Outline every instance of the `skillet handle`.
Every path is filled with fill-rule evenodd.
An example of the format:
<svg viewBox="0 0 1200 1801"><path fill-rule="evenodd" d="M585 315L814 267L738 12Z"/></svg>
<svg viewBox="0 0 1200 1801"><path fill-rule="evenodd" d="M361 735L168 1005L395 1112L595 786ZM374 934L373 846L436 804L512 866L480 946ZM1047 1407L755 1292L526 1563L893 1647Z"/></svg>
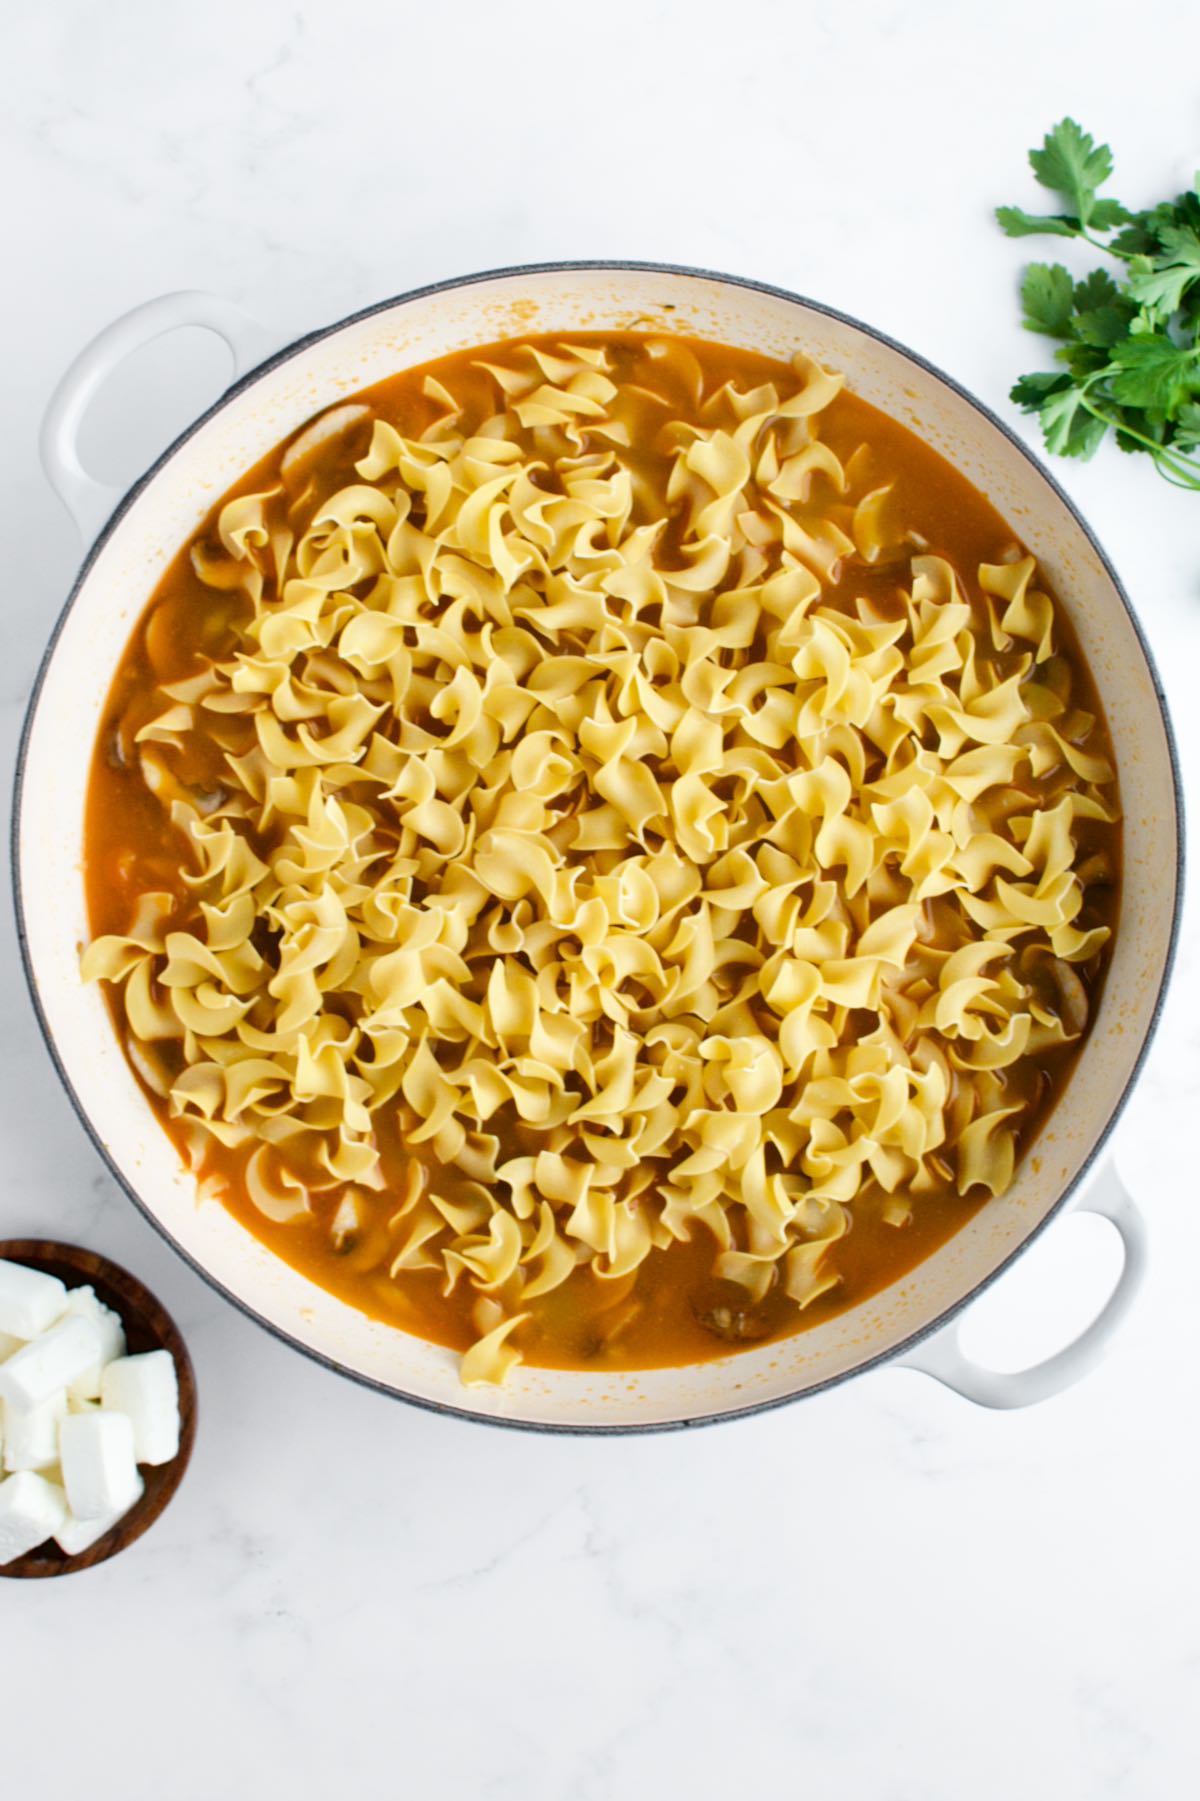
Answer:
<svg viewBox="0 0 1200 1801"><path fill-rule="evenodd" d="M220 296L197 290L186 290L163 295L146 302L111 322L82 350L61 379L51 399L43 421L39 443L41 457L49 482L72 516L85 545L90 545L122 496L124 489L98 481L85 469L77 453L80 425L95 395L122 361L146 344L180 327L205 327L224 339L233 355L236 380L265 357L273 346L265 329L239 307Z"/></svg>
<svg viewBox="0 0 1200 1801"><path fill-rule="evenodd" d="M1010 1373L992 1371L972 1361L961 1350L957 1319L898 1358L895 1366L920 1370L978 1405L999 1409L1017 1408L1040 1402L1076 1383L1099 1363L1109 1342L1123 1322L1142 1283L1146 1264L1146 1233L1144 1220L1120 1179L1110 1159L1101 1168L1077 1208L1110 1219L1122 1238L1124 1262L1113 1292L1094 1320L1078 1337L1053 1356L1026 1369Z"/></svg>

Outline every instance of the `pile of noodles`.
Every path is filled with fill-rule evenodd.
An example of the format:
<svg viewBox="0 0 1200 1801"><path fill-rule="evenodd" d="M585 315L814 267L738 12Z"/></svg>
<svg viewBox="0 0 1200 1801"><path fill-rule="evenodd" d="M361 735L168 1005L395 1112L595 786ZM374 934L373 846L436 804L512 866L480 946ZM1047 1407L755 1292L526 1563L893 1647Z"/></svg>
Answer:
<svg viewBox="0 0 1200 1801"><path fill-rule="evenodd" d="M392 1275L426 1269L478 1291L465 1380L500 1380L520 1354L510 1339L531 1304L587 1262L602 1279L626 1277L656 1247L710 1233L715 1271L758 1299L779 1282L801 1308L838 1278L828 1255L868 1186L898 1222L932 1189L1007 1188L1025 1105L1006 1071L1083 1031L1077 964L1094 958L1107 933L1076 926L1086 890L1075 823L1117 819L1115 782L1054 648L1055 613L1029 558L979 569L972 599L946 560L910 553L881 489L863 492L862 458L843 468L816 430L841 381L799 356L790 390L721 388L688 425L664 415L657 444L672 453L667 490L655 493L630 442L627 402L602 347L517 348L492 367L496 410L467 428L452 394L427 381L438 417L415 439L377 418L355 482L324 499L274 488L224 505L216 544L193 552L203 580L244 595L237 652L163 688L161 713L138 734L142 775L187 841L190 905L147 891L126 930L86 949L85 975L120 985L134 1065L197 1137L244 1150L248 1194L273 1221L326 1206L342 1234L371 1207L388 1208ZM826 596L854 559L899 559L894 616ZM374 1122L391 1109L413 1154L402 1193L383 1192ZM199 736L224 747L227 774L213 806L186 786L187 748Z"/></svg>

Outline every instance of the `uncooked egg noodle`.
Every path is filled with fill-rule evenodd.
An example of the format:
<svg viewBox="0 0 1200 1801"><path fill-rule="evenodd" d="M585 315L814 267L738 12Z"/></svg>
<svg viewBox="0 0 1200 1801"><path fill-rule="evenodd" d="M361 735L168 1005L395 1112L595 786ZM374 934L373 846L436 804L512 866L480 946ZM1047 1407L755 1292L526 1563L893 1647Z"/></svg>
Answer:
<svg viewBox="0 0 1200 1801"><path fill-rule="evenodd" d="M342 1226L382 1183L372 1121L391 1108L414 1155L395 1205L393 1274L426 1269L479 1292L465 1381L503 1380L526 1305L584 1264L616 1281L671 1241L711 1234L715 1272L759 1299L777 1281L801 1309L837 1278L826 1259L866 1183L884 1191L897 1222L934 1186L1008 1188L1025 1097L1005 1072L1084 1031L1088 1002L1073 966L1096 956L1108 929L1076 926L1087 883L1075 822L1117 819L1115 779L1055 657L1055 611L1028 556L979 568L973 603L950 564L915 544L862 457L837 458L818 433L841 379L797 355L791 386L720 387L688 424L662 417L672 459L665 492L648 483L602 346L515 347L491 364L496 410L468 431L452 392L428 379L435 423L409 439L378 417L356 481L305 509L275 487L225 504L216 543L192 551L201 579L249 600L237 653L161 690L162 712L137 734L143 775L191 846L195 929L174 929L170 894L142 893L129 929L85 949L84 974L121 986L134 1066L195 1137L248 1148L248 1193L272 1221L292 1220L336 1189ZM201 803L164 756L235 714L253 720L253 749L232 756L217 806ZM897 608L828 606L826 593L848 557L897 566Z"/></svg>

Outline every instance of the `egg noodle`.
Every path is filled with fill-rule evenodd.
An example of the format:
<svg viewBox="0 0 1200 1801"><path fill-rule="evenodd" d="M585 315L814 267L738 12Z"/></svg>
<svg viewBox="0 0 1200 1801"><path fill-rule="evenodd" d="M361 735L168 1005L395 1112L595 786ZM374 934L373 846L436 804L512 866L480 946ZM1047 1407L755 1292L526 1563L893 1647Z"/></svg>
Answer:
<svg viewBox="0 0 1200 1801"><path fill-rule="evenodd" d="M451 391L427 378L434 423L410 438L378 416L355 480L323 499L274 487L230 500L192 559L205 584L242 596L237 651L161 688L159 714L137 733L140 774L189 845L187 919L170 892L142 891L126 930L87 946L83 973L119 986L134 1067L190 1133L197 1170L208 1141L244 1151L247 1192L271 1221L292 1221L328 1201L333 1233L386 1204L393 1276L424 1269L477 1292L464 1381L501 1381L516 1360L527 1308L585 1264L614 1282L672 1242L710 1234L716 1274L757 1299L780 1283L801 1310L838 1278L831 1252L869 1186L897 1224L934 1188L1006 1190L1029 1093L1011 1074L1083 1033L1089 1003L1076 969L1099 953L1109 930L1077 924L1091 875L1075 827L1118 818L1115 779L1055 646L1055 610L1027 556L961 573L908 538L864 457L837 458L817 431L841 379L797 355L791 383L697 394L696 424L614 381L603 345L510 346L489 365L493 410L467 420ZM828 598L854 563L896 565L896 605ZM671 463L665 492L649 479L630 420L655 404ZM402 1190L384 1189L374 1125L390 1111L412 1153ZM198 738L222 747L226 774L216 795L198 797L179 772ZM652 353L687 381L686 349L664 338Z"/></svg>

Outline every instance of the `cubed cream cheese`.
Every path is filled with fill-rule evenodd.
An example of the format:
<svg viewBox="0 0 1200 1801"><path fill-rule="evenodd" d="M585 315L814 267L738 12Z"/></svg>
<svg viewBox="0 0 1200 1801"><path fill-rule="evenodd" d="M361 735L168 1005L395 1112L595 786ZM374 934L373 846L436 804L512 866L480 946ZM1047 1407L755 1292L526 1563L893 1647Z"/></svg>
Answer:
<svg viewBox="0 0 1200 1801"><path fill-rule="evenodd" d="M3 1419L3 1455L5 1470L12 1472L30 1470L43 1471L59 1461L58 1427L67 1414L67 1398L65 1390L60 1390L39 1405L28 1409L17 1408L6 1400L0 1403Z"/></svg>
<svg viewBox="0 0 1200 1801"><path fill-rule="evenodd" d="M10 1476L0 1484L0 1565L10 1563L53 1537L66 1519L66 1501L63 1488L34 1472L24 1471Z"/></svg>
<svg viewBox="0 0 1200 1801"><path fill-rule="evenodd" d="M24 1345L0 1366L0 1397L15 1407L27 1409L39 1406L59 1390L68 1387L102 1362L104 1343L99 1328L93 1320L78 1314L63 1319L30 1343Z"/></svg>
<svg viewBox="0 0 1200 1801"><path fill-rule="evenodd" d="M108 1365L103 1374L102 1391L103 1408L126 1414L133 1422L136 1460L139 1464L160 1465L172 1461L178 1453L180 1437L180 1416L177 1372L171 1352L161 1349L152 1352L118 1359Z"/></svg>
<svg viewBox="0 0 1200 1801"><path fill-rule="evenodd" d="M124 1413L102 1410L70 1415L60 1424L59 1438L63 1481L72 1514L79 1520L94 1520L128 1511L142 1490L136 1462L133 1423Z"/></svg>
<svg viewBox="0 0 1200 1801"><path fill-rule="evenodd" d="M64 1521L54 1534L55 1540L67 1556L76 1556L88 1549L111 1530L129 1509L92 1520L79 1520L68 1507ZM138 1488L130 1507L140 1498L143 1492L143 1485L139 1477Z"/></svg>
<svg viewBox="0 0 1200 1801"><path fill-rule="evenodd" d="M69 1290L55 1278L0 1259L0 1469L12 1472L0 1482L0 1562L11 1561L53 1537L68 1556L76 1556L100 1541L143 1495L145 1486L137 1464L164 1464L178 1455L180 1435L178 1380L174 1359L166 1349L128 1357L122 1319L87 1286Z"/></svg>
<svg viewBox="0 0 1200 1801"><path fill-rule="evenodd" d="M72 1400L88 1400L100 1398L103 1369L115 1359L123 1356L126 1349L125 1334L120 1316L99 1300L90 1284L73 1290L69 1294L65 1317L77 1316L90 1320L96 1326L101 1342L101 1353L98 1361L68 1386Z"/></svg>
<svg viewBox="0 0 1200 1801"><path fill-rule="evenodd" d="M22 1340L33 1339L53 1325L63 1314L67 1306L68 1292L64 1283L55 1276L7 1260L0 1260L0 1330Z"/></svg>

